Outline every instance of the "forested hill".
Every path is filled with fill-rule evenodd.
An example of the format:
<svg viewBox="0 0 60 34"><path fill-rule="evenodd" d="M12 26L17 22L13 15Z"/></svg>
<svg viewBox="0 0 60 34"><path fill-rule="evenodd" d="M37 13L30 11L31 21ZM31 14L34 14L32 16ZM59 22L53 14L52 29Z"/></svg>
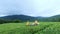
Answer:
<svg viewBox="0 0 60 34"><path fill-rule="evenodd" d="M44 22L42 21L47 22L45 21L50 22L52 22L50 21L55 22L60 22L60 15L56 15L51 17L34 17L23 15L8 15L10 16L0 17L0 21L11 21L15 20L26 21L32 21L36 20L40 21Z"/></svg>
<svg viewBox="0 0 60 34"><path fill-rule="evenodd" d="M26 21L30 20L28 21L33 21L37 19L38 18L34 17L23 15L8 15L10 16L0 17L0 18L6 20L17 20Z"/></svg>
<svg viewBox="0 0 60 34"><path fill-rule="evenodd" d="M54 16L47 18L52 21L60 22L60 15L56 15Z"/></svg>

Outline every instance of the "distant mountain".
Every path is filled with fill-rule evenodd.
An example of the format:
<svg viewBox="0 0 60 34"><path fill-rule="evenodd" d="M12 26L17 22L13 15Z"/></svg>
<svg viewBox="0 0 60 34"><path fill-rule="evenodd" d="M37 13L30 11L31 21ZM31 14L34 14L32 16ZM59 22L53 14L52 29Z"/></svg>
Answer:
<svg viewBox="0 0 60 34"><path fill-rule="evenodd" d="M36 18L34 17L23 15L8 15L10 16L1 17L2 19L9 20L19 20L26 21L31 20L29 21L36 20Z"/></svg>
<svg viewBox="0 0 60 34"><path fill-rule="evenodd" d="M60 22L60 15L56 15L48 18L52 21L55 21Z"/></svg>
<svg viewBox="0 0 60 34"><path fill-rule="evenodd" d="M56 16L51 16L54 18L55 17L56 18L60 18L60 15L54 15ZM50 18L51 18L52 17L50 17Z"/></svg>
<svg viewBox="0 0 60 34"><path fill-rule="evenodd" d="M37 17L37 20L47 22L60 22L60 15L54 15L56 16L46 17Z"/></svg>
<svg viewBox="0 0 60 34"><path fill-rule="evenodd" d="M51 17L35 17L23 15L8 15L10 16L0 17L0 19L11 20L17 20L28 21L32 21L36 20L43 21L60 21L60 15L56 15Z"/></svg>

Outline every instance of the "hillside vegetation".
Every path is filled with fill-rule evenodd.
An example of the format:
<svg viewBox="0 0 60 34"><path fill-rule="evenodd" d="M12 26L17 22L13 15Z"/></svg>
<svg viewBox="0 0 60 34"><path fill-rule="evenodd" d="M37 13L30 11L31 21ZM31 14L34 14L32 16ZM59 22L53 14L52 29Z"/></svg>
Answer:
<svg viewBox="0 0 60 34"><path fill-rule="evenodd" d="M34 17L23 15L8 15L10 16L0 17L0 24L7 23L22 23L27 21L34 22L36 20L40 21L41 22L60 22L60 15L58 15L50 17Z"/></svg>

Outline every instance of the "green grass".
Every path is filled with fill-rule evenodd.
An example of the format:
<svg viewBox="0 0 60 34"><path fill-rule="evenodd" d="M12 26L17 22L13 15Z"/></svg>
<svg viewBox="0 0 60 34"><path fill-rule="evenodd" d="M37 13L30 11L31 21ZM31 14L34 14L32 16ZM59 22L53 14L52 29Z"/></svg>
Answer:
<svg viewBox="0 0 60 34"><path fill-rule="evenodd" d="M40 22L40 24L36 26L26 26L25 23L12 23L0 24L0 34L60 34L60 22Z"/></svg>

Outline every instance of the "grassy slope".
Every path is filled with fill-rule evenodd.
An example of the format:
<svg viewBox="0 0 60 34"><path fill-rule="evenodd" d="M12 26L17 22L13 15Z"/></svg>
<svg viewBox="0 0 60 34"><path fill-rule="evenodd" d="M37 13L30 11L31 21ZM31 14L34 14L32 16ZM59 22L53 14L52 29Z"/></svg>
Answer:
<svg viewBox="0 0 60 34"><path fill-rule="evenodd" d="M25 23L11 23L7 24L9 23L5 24L0 24L0 34L60 34L60 23L58 22L53 22L55 23L51 22L40 22L40 25L36 26L26 26Z"/></svg>

